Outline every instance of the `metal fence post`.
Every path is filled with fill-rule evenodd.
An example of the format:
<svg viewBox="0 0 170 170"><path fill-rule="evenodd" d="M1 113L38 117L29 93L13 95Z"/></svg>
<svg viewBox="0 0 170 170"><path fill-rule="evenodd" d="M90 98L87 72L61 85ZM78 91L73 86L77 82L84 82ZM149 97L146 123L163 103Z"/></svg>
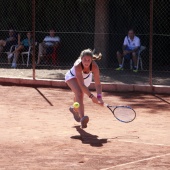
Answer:
<svg viewBox="0 0 170 170"><path fill-rule="evenodd" d="M152 71L152 59L153 55L152 57L153 45L153 0L150 0L150 30L149 45L149 83L151 87L153 85L152 74L153 74Z"/></svg>
<svg viewBox="0 0 170 170"><path fill-rule="evenodd" d="M32 0L32 27L33 41L33 46L32 61L33 75L33 80L35 80L35 0Z"/></svg>

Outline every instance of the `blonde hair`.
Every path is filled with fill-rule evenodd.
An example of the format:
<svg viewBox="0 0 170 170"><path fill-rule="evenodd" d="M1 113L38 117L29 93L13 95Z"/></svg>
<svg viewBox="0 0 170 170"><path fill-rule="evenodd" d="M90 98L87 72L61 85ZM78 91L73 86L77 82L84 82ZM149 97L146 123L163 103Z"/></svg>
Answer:
<svg viewBox="0 0 170 170"><path fill-rule="evenodd" d="M97 54L94 54L94 49L93 51L90 49L87 49L83 50L80 54L79 58L75 61L74 65L78 65L81 61L81 60L85 55L93 57L92 58L92 60L100 60L102 58L102 54L101 53Z"/></svg>

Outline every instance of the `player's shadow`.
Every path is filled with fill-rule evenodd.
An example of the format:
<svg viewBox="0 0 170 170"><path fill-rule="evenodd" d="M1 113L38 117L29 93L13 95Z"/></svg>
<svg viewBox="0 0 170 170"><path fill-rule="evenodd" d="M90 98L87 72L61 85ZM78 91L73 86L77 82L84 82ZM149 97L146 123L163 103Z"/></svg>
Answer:
<svg viewBox="0 0 170 170"><path fill-rule="evenodd" d="M81 140L83 144L88 144L94 147L102 147L104 143L107 143L108 142L107 139L98 139L98 136L97 135L93 135L89 133L88 133L82 129L81 130L80 126L74 126L79 133L81 135L71 136L72 139L76 139Z"/></svg>

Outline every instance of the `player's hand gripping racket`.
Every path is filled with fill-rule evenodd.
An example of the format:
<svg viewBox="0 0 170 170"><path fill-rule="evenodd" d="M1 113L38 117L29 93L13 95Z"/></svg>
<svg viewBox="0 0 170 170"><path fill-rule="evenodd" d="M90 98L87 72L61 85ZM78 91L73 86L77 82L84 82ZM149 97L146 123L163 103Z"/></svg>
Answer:
<svg viewBox="0 0 170 170"><path fill-rule="evenodd" d="M136 112L129 106L112 106L105 103L104 104L103 106L107 107L113 114L115 118L121 122L128 123L133 121L136 117Z"/></svg>

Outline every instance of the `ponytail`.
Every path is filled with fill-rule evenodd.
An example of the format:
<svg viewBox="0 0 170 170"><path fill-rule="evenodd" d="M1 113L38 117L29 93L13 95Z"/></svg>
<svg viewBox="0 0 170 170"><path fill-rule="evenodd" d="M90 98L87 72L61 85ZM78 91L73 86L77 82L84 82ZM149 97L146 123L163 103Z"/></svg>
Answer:
<svg viewBox="0 0 170 170"><path fill-rule="evenodd" d="M97 54L93 54L92 60L101 60L102 56L102 54L100 52L97 56Z"/></svg>

